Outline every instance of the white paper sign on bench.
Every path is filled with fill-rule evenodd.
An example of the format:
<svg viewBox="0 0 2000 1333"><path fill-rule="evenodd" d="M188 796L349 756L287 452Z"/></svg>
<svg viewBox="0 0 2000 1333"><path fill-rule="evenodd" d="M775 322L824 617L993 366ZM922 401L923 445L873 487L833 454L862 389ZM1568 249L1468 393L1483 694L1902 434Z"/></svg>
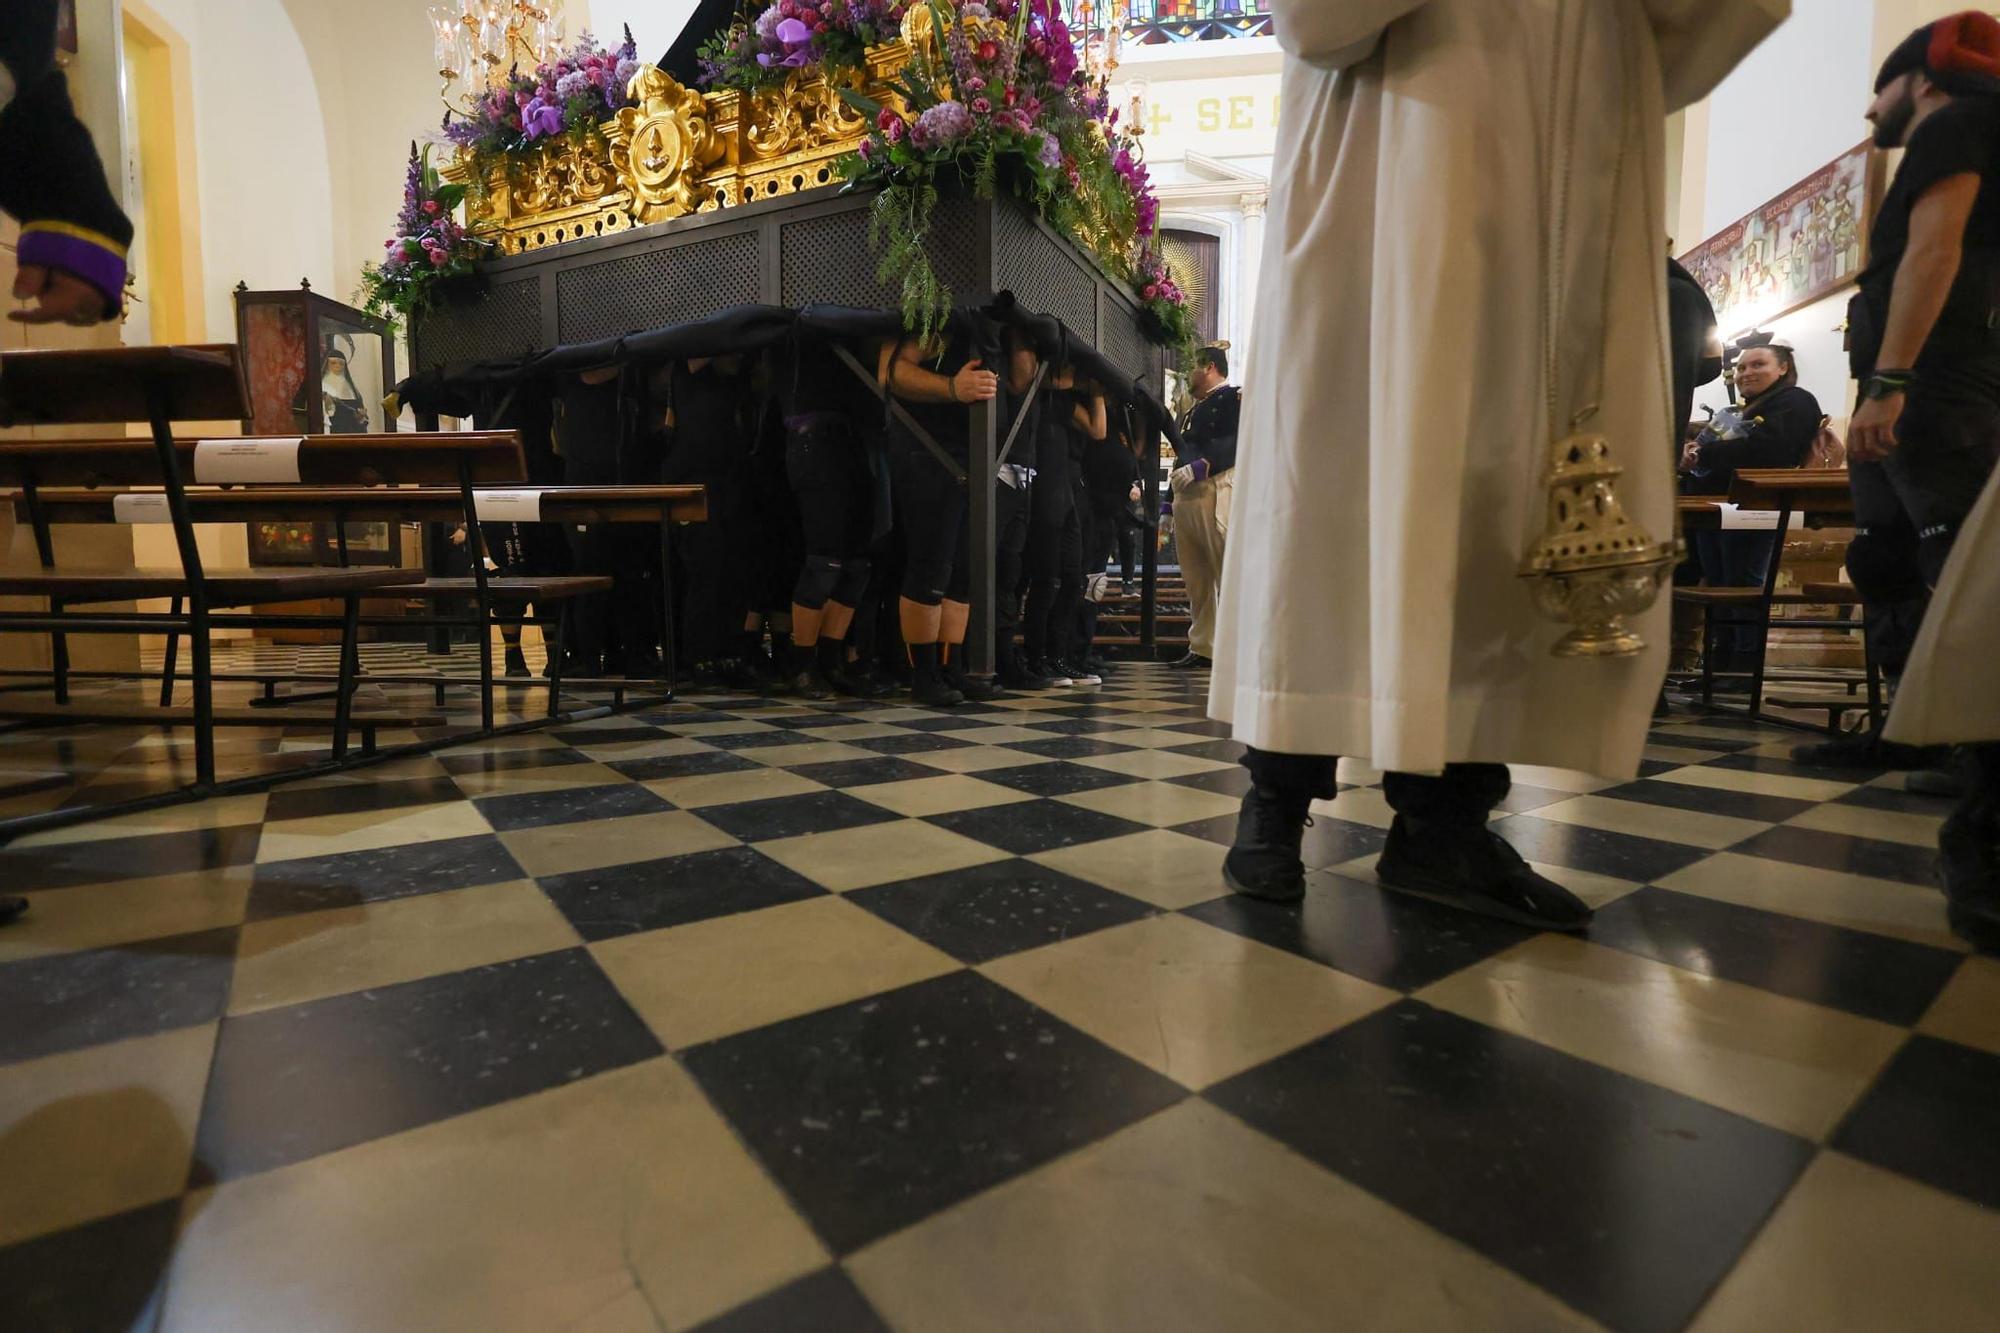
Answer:
<svg viewBox="0 0 2000 1333"><path fill-rule="evenodd" d="M478 490L474 496L476 517L482 522L512 522L533 523L541 521L541 502L543 491L539 489Z"/></svg>
<svg viewBox="0 0 2000 1333"><path fill-rule="evenodd" d="M163 493L121 494L113 497L113 515L116 522L123 524L148 523L170 523L172 519L167 496Z"/></svg>
<svg viewBox="0 0 2000 1333"><path fill-rule="evenodd" d="M219 485L300 482L299 451L303 442L302 437L245 437L199 440L195 447L194 480L198 483Z"/></svg>
<svg viewBox="0 0 2000 1333"><path fill-rule="evenodd" d="M1723 503L1718 506L1721 516L1720 526L1726 530L1776 530L1778 515L1777 510L1745 509L1731 503ZM1803 529L1805 525L1804 514L1793 512L1789 526L1793 529Z"/></svg>

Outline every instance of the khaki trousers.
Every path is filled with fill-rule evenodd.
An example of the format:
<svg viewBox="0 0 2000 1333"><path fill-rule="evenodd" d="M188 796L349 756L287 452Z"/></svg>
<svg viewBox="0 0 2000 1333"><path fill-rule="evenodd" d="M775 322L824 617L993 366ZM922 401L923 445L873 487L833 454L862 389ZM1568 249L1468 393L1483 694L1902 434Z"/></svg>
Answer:
<svg viewBox="0 0 2000 1333"><path fill-rule="evenodd" d="M1191 602L1190 652L1200 657L1213 657L1216 608L1233 496L1233 470L1205 481L1192 483L1180 492L1174 502L1174 529L1180 564Z"/></svg>

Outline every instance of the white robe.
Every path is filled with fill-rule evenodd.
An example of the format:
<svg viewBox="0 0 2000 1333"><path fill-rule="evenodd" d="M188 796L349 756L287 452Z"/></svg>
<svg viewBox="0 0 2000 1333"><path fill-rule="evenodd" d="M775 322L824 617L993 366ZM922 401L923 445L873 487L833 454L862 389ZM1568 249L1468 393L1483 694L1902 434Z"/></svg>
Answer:
<svg viewBox="0 0 2000 1333"><path fill-rule="evenodd" d="M1549 286L1540 255L1547 163L1570 154L1567 258L1557 328L1560 435L1583 402L1602 403L1589 429L1607 434L1627 471L1620 486L1628 513L1661 539L1673 532L1673 455L1665 306L1664 115L1705 95L1789 10L1789 0L1566 0L1568 32L1584 31L1580 82L1566 59L1561 91L1581 87L1572 143L1553 144L1547 81L1555 76L1558 0L1276 0L1276 25L1287 56L1267 236L1235 481L1237 513L1223 575L1211 710L1242 740L1272 751L1353 756L1387 769L1433 773L1452 761L1520 762L1625 776L1635 772L1668 648L1667 596L1637 624L1649 648L1630 660L1555 660L1549 649L1564 630L1539 614L1516 568L1544 525L1550 444L1541 312Z"/></svg>
<svg viewBox="0 0 2000 1333"><path fill-rule="evenodd" d="M2000 470L1996 470L1955 542L1925 615L1885 729L1886 738L1910 745L2000 742L2000 686L1994 682L1994 663L2000 660Z"/></svg>

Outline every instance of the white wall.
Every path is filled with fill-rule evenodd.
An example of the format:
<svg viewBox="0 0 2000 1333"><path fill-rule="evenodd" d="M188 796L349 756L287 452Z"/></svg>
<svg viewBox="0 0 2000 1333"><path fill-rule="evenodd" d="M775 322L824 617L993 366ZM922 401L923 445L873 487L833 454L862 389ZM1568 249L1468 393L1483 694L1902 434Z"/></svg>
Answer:
<svg viewBox="0 0 2000 1333"><path fill-rule="evenodd" d="M586 9L590 30L607 44L614 44L622 35L623 26L629 24L638 45L640 58L647 61L657 60L678 36L696 7L696 0L569 0L572 15ZM571 18L572 31L577 25L576 18Z"/></svg>
<svg viewBox="0 0 2000 1333"><path fill-rule="evenodd" d="M193 88L207 336L219 341L236 341L232 289L240 278L254 287L290 287L307 277L321 291L344 293L352 283L337 281L336 218L326 130L314 74L299 36L278 0L151 0L153 10L189 44ZM396 155L391 154L385 170L396 172Z"/></svg>

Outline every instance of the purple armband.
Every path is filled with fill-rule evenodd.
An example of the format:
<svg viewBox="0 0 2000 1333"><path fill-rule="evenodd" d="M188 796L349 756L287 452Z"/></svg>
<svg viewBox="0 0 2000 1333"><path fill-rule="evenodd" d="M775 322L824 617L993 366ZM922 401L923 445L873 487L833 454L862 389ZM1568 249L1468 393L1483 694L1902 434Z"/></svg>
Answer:
<svg viewBox="0 0 2000 1333"><path fill-rule="evenodd" d="M126 251L112 239L88 229L58 222L32 222L22 228L17 253L18 266L37 265L71 274L95 287L105 300L105 318L116 319L122 309L126 272Z"/></svg>

